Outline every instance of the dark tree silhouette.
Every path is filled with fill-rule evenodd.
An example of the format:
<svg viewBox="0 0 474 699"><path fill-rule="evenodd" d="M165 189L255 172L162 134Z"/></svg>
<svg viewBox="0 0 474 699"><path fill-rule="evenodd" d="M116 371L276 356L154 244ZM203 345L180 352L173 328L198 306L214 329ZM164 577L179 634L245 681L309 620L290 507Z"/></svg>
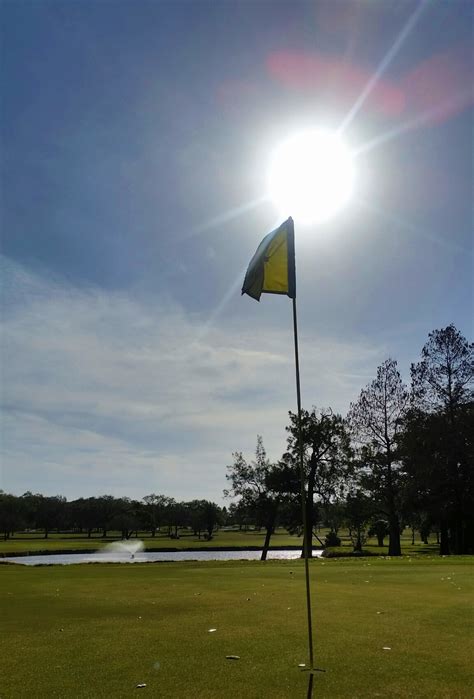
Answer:
<svg viewBox="0 0 474 699"><path fill-rule="evenodd" d="M0 490L0 531L3 535L4 539L7 540L14 532L22 529L25 525L25 512L24 503L21 498L6 493L2 490Z"/></svg>
<svg viewBox="0 0 474 699"><path fill-rule="evenodd" d="M204 499L202 507L203 520L208 540L212 539L214 532L223 521L222 512L221 508L215 503Z"/></svg>
<svg viewBox="0 0 474 699"><path fill-rule="evenodd" d="M362 553L362 549L367 537L366 526L371 517L373 510L373 505L371 501L361 490L357 489L349 494L346 499L345 508L346 521L349 529L349 533L353 546L353 552Z"/></svg>
<svg viewBox="0 0 474 699"><path fill-rule="evenodd" d="M101 523L100 508L100 503L98 499L93 496L88 498L80 498L69 503L66 508L70 526L74 529L81 531L86 530L88 538L91 538L93 530L99 528Z"/></svg>
<svg viewBox="0 0 474 699"><path fill-rule="evenodd" d="M111 495L102 495L97 498L98 516L99 526L102 530L102 537L107 538L107 533L110 528L113 518L120 513L121 509L119 502Z"/></svg>
<svg viewBox="0 0 474 699"><path fill-rule="evenodd" d="M156 537L156 531L165 523L167 507L171 504L172 499L164 495L152 493L143 497L144 509L144 519L146 523L146 527L150 530L152 537Z"/></svg>
<svg viewBox="0 0 474 699"><path fill-rule="evenodd" d="M50 531L55 528L59 529L64 522L66 510L66 498L60 495L54 496L44 496L41 494L34 494L27 492L22 497L22 505L26 514L26 519L31 527L43 530L45 539L48 538Z"/></svg>
<svg viewBox="0 0 474 699"><path fill-rule="evenodd" d="M257 443L254 460L248 464L241 452L233 453L234 463L227 468L229 472L226 477L231 482L231 487L223 493L228 497L240 497L239 503L246 513L251 512L256 523L265 527L266 534L261 556L261 560L266 560L271 538L275 528L279 509L282 501L282 495L278 488L276 472L280 469L268 460L261 436L257 436Z"/></svg>
<svg viewBox="0 0 474 699"><path fill-rule="evenodd" d="M473 473L474 469L474 343L469 343L452 324L445 328L431 332L421 354L421 361L411 365L412 386L410 411L405 422L403 441L404 462L408 477L409 492L414 509L425 510L429 519L439 525L440 535L440 554L467 553L474 551L474 519L473 515L474 483Z"/></svg>
<svg viewBox="0 0 474 699"><path fill-rule="evenodd" d="M358 444L361 468L360 477L361 485L370 492L377 503L380 513L386 514L389 524L389 555L397 556L401 555L399 518L401 509L400 495L401 487L401 477L398 460L397 439L401 429L402 421L408 407L409 394L397 369L397 362L391 358L378 367L376 378L361 392L357 401L350 406L348 418L353 436Z"/></svg>
<svg viewBox="0 0 474 699"><path fill-rule="evenodd" d="M306 502L306 529L304 533L305 541L309 541L308 556L312 555L313 528L316 522L315 496L319 496L323 505L338 497L343 490L345 482L350 471L353 453L350 444L350 438L344 420L330 409L318 410L314 407L311 412L302 409L301 418L301 432L303 447L303 458L305 474ZM290 412L290 425L286 428L289 433L288 442L288 452L284 456L284 463L292 467L295 482L299 482L298 416Z"/></svg>
<svg viewBox="0 0 474 699"><path fill-rule="evenodd" d="M444 329L434 331L429 334L428 341L423 348L421 362L411 364L412 393L411 397L413 406L429 413L440 411L444 412L452 423L455 423L458 408L473 400L474 362L474 343L469 343L452 324Z"/></svg>
<svg viewBox="0 0 474 699"><path fill-rule="evenodd" d="M376 536L379 548L384 546L384 539L389 533L389 526L387 521L382 519L377 519L371 522L370 527L368 532L368 536Z"/></svg>

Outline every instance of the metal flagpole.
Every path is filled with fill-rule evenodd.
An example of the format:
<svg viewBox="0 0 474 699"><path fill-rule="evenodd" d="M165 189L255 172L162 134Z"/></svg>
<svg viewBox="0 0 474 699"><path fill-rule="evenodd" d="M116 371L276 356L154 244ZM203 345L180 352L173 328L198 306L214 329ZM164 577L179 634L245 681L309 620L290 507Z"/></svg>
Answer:
<svg viewBox="0 0 474 699"><path fill-rule="evenodd" d="M306 503L304 461L304 456L301 421L301 400L300 379L297 324L296 295L293 299L293 317L294 339L295 361L296 384L298 419L297 423L298 439L298 446L300 470L301 496L303 527L303 549L305 565L306 596L307 610L308 637L309 657L310 668L309 669L310 675L307 698L312 698L313 674L316 671L324 671L314 668L314 661L311 603L310 581L309 570L309 553L310 539L307 535L307 516Z"/></svg>
<svg viewBox="0 0 474 699"><path fill-rule="evenodd" d="M298 418L297 425L301 489L301 498L304 538L303 551L305 566L309 657L309 666L306 670L309 674L308 698L312 697L313 674L318 671L324 671L314 667L309 568L309 548L312 537L308 537L307 514L305 491L304 453L302 435L302 420L299 362L296 301L296 280L294 238L294 227L293 220L290 216L286 221L264 238L260 244L250 263L245 276L242 292L259 301L262 293L285 293L293 300L293 318ZM283 261L281 257L286 254L287 258L286 273L286 281L284 279ZM266 277L268 263L270 270L270 276ZM286 249L283 244L286 234Z"/></svg>

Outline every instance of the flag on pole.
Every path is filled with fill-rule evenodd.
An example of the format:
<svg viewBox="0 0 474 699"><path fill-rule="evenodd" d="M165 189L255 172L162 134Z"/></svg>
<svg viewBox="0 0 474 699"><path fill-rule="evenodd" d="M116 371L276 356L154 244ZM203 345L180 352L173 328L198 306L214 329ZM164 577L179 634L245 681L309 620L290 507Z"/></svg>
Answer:
<svg viewBox="0 0 474 699"><path fill-rule="evenodd" d="M311 598L309 568L309 548L311 544L307 529L304 454L301 425L301 398L299 364L296 301L294 226L291 216L276 229L267 235L261 242L248 267L242 289L242 294L247 294L258 301L262 293L284 294L292 298L295 359L296 389L298 414L298 433L302 518L304 535L304 552L308 633L309 661L309 683L307 696L312 698L313 674L320 670L314 667L314 657L312 627Z"/></svg>
<svg viewBox="0 0 474 699"><path fill-rule="evenodd" d="M293 299L296 297L295 266L294 225L291 216L276 229L267 235L261 242L248 267L242 289L242 294L247 294L258 301L262 293L284 294Z"/></svg>

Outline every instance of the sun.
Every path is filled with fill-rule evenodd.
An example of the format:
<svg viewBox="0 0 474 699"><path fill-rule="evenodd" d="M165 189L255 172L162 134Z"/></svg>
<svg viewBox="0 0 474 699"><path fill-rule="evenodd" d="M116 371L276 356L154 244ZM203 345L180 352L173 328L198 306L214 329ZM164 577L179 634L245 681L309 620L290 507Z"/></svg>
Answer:
<svg viewBox="0 0 474 699"><path fill-rule="evenodd" d="M268 195L283 217L291 215L297 223L307 224L324 222L329 219L347 204L351 197L353 190L354 170L351 154L336 133L320 130L312 130L297 133L279 146L274 152L270 162L268 177Z"/></svg>

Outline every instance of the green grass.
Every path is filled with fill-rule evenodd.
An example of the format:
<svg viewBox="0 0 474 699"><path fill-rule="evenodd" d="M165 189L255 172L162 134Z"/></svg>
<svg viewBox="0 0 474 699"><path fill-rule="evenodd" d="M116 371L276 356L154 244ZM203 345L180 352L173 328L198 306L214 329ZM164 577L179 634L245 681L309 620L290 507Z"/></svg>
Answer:
<svg viewBox="0 0 474 699"><path fill-rule="evenodd" d="M89 539L84 535L65 533L51 533L47 539L40 533L17 533L12 539L0 540L0 556L27 552L34 554L39 551L56 552L64 551L99 550L106 544L121 539L118 532L111 532L106 539L96 535ZM140 532L139 536L143 541L147 549L160 548L185 549L221 547L263 547L265 535L263 530L259 532L250 530L248 532L224 529L217 532L211 541L200 539L189 532L181 532L179 540L171 539L163 534L158 534L154 537L150 537L148 532ZM435 553L438 549L433 538L428 546L418 542L412 547L410 531L406 530L402 537L402 551L406 554L418 553L426 551ZM271 539L271 547L302 546L302 537L292 536L283 529L278 529ZM375 539L370 539L363 548L369 552L387 555L388 546L378 548ZM343 531L341 535L342 541L341 551L350 552L353 548L347 533ZM318 535L323 542L328 530L323 529ZM314 539L314 545L319 546L318 540ZM388 544L388 537L384 542Z"/></svg>
<svg viewBox="0 0 474 699"><path fill-rule="evenodd" d="M13 565L0 565L0 698L5 699L27 697L132 697L139 682L148 684L142 695L178 699L224 699L228 697L279 699L305 696L307 677L297 666L307 660L303 570L302 561L241 562L58 566L31 568ZM472 695L472 561L467 557L422 557L315 560L311 563L316 656L318 666L327 670L316 675L314 696L323 699L380 697L426 699L470 699ZM225 660L230 653L241 656L239 661Z"/></svg>
<svg viewBox="0 0 474 699"><path fill-rule="evenodd" d="M0 554L10 555L14 553L19 553L43 551L58 552L62 550L95 550L100 549L107 544L120 539L120 534L112 531L105 539L96 535L89 539L85 535L69 534L52 534L46 539L40 534L17 534L11 539L0 541ZM149 532L139 532L139 537L144 543L147 549L159 548L168 549L185 549L221 547L263 547L265 532L250 531L246 532L219 530L211 540L207 541L203 538L199 539L190 532L180 532L180 539L171 539L163 534L158 534L154 537L149 536ZM282 529L276 532L272 538L272 546L300 546L302 541L301 537L292 536Z"/></svg>

